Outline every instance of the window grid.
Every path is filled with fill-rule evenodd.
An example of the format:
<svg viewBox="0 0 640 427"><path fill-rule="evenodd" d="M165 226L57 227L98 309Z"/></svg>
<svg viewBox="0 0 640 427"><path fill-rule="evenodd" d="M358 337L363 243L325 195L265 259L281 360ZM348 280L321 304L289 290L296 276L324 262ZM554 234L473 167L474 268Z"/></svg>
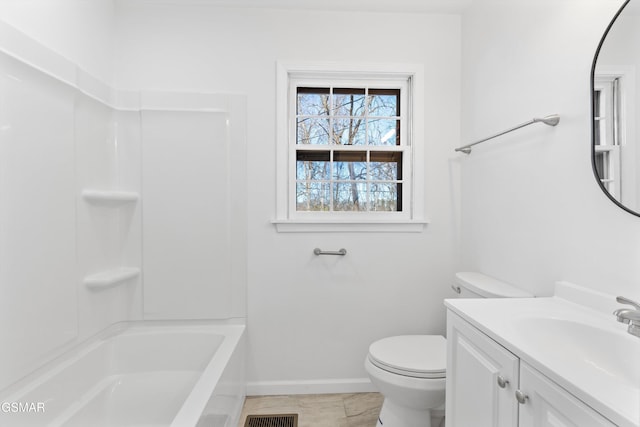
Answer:
<svg viewBox="0 0 640 427"><path fill-rule="evenodd" d="M294 147L296 175L294 194L295 210L299 212L341 212L356 210L361 212L390 211L403 211L403 173L409 147L404 141L402 126L404 120L400 114L402 97L401 89L373 89L367 86L342 88L334 86L310 87L299 85L295 91L295 142ZM353 175L354 162L349 164L350 179L341 179L337 166L340 156L347 154L364 156L364 179ZM301 137L301 124L308 120L316 120L320 123L328 123L325 138L314 141L310 133L304 135L308 138ZM328 160L328 169L320 179L306 171L303 178L299 175L300 161L307 165L323 156ZM379 141L383 145L374 145L371 136L370 124L372 120L382 120L393 121L394 125ZM370 110L376 96L393 96L394 114L377 115ZM383 169L385 162L392 172L395 164L395 176L391 179L375 179L372 168L373 156ZM324 105L311 114L300 105L301 97L312 93ZM348 139L346 144L334 134L337 123L341 120L349 121ZM356 132L364 122L364 140L360 144L354 137L352 125L354 121L358 121ZM346 197L347 203L352 203L351 209L346 209L341 203L340 191L346 192L351 191L352 198ZM311 208L312 188L313 183L320 194L316 200L317 206ZM335 95L351 95L347 103L337 104L341 98ZM315 158L304 160L310 153L318 153ZM364 201L360 201L360 194L363 187ZM344 111L345 106L350 114L336 114ZM385 191L394 197L379 195ZM394 145L386 144L391 137ZM384 112L391 112L388 108ZM378 190L374 196L374 189ZM358 100L357 95L362 95ZM304 191L300 191L301 185Z"/></svg>
<svg viewBox="0 0 640 427"><path fill-rule="evenodd" d="M345 209L337 209L335 195L341 187L350 186L364 187L365 198L362 211L398 211L402 206L402 159L403 154L401 151L396 157L395 152L386 152L391 155L391 159L379 159L379 154L387 154L384 152L358 151L354 153L364 155L364 178L358 177L354 179L341 179L336 170L336 164L342 160L336 158L336 154L343 154L343 150L329 150L327 162L329 169L325 175L329 179L311 179L307 173L304 178L296 178L296 186L305 185L308 193L312 183L317 184L326 189L327 197L327 202L323 209L314 209L318 211L345 211ZM372 179L372 164L381 160L387 160L397 163L395 174L396 179ZM374 188L378 186L382 187L389 186L390 192L394 186L396 192L395 203L391 204L394 208L389 210L390 203L383 198L374 198ZM297 160L309 162L313 160ZM297 193L296 198L301 199ZM380 193L385 190L375 192Z"/></svg>

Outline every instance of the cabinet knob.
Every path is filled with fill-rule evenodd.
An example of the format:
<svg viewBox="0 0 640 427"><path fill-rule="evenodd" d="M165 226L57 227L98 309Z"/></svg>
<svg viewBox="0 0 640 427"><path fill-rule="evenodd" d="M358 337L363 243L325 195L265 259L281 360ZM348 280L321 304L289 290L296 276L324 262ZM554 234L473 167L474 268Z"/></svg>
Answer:
<svg viewBox="0 0 640 427"><path fill-rule="evenodd" d="M515 393L516 400L521 404L525 404L526 400L529 398L525 393L520 390L516 390Z"/></svg>
<svg viewBox="0 0 640 427"><path fill-rule="evenodd" d="M497 378L497 383L499 387L504 389L509 383L510 382L503 377L504 376L499 375Z"/></svg>

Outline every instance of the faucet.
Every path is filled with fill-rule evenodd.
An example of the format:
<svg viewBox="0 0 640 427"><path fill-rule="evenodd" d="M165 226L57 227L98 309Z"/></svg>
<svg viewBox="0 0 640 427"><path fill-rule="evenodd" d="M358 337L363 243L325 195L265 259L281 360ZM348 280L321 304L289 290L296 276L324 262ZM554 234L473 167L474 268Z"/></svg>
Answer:
<svg viewBox="0 0 640 427"><path fill-rule="evenodd" d="M627 298L619 296L615 299L619 303L633 306L635 308L621 308L614 311L613 313L616 317L616 321L629 325L627 331L632 335L640 338L640 304Z"/></svg>

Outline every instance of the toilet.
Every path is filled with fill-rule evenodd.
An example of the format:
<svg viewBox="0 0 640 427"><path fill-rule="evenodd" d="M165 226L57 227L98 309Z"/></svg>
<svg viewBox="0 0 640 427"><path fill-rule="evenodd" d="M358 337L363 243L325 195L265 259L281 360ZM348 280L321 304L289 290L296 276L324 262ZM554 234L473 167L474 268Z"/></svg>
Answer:
<svg viewBox="0 0 640 427"><path fill-rule="evenodd" d="M365 368L372 382L385 398L376 427L440 427L443 423L445 396L446 370L446 338L439 335L401 335L381 339L371 344L365 362ZM460 298L511 298L534 297L527 292L508 284L480 273L470 272L456 273L453 288Z"/></svg>

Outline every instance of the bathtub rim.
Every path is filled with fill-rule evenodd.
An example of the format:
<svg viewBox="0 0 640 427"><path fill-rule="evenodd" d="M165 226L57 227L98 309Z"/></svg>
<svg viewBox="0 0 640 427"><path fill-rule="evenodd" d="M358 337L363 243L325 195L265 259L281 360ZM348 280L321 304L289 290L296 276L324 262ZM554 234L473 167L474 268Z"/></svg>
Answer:
<svg viewBox="0 0 640 427"><path fill-rule="evenodd" d="M225 330L224 339L203 371L189 394L171 423L170 427L181 427L189 425L196 426L200 418L203 413L235 351L239 348L246 329L246 325L231 324L229 325L224 325ZM244 357L241 353L240 357Z"/></svg>

